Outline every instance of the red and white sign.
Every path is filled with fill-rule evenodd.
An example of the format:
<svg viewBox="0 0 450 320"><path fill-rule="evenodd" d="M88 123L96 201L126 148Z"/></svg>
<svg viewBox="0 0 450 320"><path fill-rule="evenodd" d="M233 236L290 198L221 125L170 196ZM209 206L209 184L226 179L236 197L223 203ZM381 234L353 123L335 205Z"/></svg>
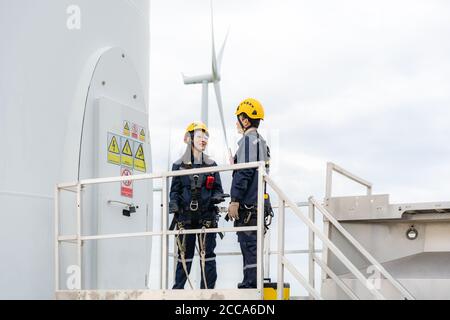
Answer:
<svg viewBox="0 0 450 320"><path fill-rule="evenodd" d="M132 138L138 139L139 131L139 126L137 124L133 123L132 122L131 130L131 134Z"/></svg>
<svg viewBox="0 0 450 320"><path fill-rule="evenodd" d="M133 198L133 181L131 180L126 180L121 182L121 195L125 197ZM133 174L132 170L128 168L122 167L121 170L121 176L129 176L133 175Z"/></svg>

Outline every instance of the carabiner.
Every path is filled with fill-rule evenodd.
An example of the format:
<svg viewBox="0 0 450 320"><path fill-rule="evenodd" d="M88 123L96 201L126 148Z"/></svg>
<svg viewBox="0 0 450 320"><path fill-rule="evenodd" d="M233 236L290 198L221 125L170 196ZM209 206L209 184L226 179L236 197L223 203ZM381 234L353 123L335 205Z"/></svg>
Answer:
<svg viewBox="0 0 450 320"><path fill-rule="evenodd" d="M199 206L198 200L192 200L190 204L190 210L195 212L196 211L198 210Z"/></svg>

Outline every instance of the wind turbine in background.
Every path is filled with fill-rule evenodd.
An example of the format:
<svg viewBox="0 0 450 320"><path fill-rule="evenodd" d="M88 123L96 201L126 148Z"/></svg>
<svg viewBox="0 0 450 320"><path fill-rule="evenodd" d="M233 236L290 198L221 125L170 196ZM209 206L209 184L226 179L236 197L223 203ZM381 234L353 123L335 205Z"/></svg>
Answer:
<svg viewBox="0 0 450 320"><path fill-rule="evenodd" d="M223 44L219 52L218 56L216 56L214 32L213 7L212 0L211 1L211 21L212 43L212 71L210 74L206 74L195 76L185 76L183 73L183 80L185 85L196 84L202 84L202 94L201 115L201 119L208 127L208 87L211 82L214 86L215 94L225 142L230 158L231 160L231 150L229 146L226 132L226 128L224 119L223 108L220 85L221 76L220 73L222 60L224 51L228 36L228 31Z"/></svg>

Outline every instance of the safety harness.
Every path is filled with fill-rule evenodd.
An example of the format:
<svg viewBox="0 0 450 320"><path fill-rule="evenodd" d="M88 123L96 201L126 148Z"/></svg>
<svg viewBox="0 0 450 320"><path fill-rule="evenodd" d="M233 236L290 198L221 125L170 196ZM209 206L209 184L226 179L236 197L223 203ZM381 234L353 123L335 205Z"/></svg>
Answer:
<svg viewBox="0 0 450 320"><path fill-rule="evenodd" d="M206 175L202 174L189 175L190 181L191 201L189 205L189 209L188 213L193 214L205 212L211 208L201 208L201 192L205 180L205 187L210 190L213 189L214 183L215 182L214 177L210 174ZM205 288L207 289L206 272L205 270L206 266L206 228L215 227L217 221L205 220L201 220L197 221L202 225L202 234L197 235L199 246L195 245L200 258L203 279ZM187 268L186 257L185 234L183 234L183 238L180 242L180 236L185 228L185 222L177 222L177 228L180 230L177 236L177 244L179 251L182 265L191 289L193 288ZM192 164L184 164L183 169L192 169Z"/></svg>

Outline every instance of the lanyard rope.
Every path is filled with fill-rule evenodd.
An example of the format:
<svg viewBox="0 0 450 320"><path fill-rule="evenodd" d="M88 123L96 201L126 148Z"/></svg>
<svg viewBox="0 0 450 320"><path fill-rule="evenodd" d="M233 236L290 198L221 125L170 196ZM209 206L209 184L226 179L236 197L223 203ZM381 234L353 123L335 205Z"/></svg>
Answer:
<svg viewBox="0 0 450 320"><path fill-rule="evenodd" d="M185 257L186 247L185 243L186 237L186 235L182 233L184 229L182 228L180 228L178 233L176 237L177 245L178 246L181 259L182 266L186 275L186 277L191 289L193 289L193 286L190 279L189 274L187 270L187 266ZM183 237L182 244L180 240L180 235L184 236Z"/></svg>

